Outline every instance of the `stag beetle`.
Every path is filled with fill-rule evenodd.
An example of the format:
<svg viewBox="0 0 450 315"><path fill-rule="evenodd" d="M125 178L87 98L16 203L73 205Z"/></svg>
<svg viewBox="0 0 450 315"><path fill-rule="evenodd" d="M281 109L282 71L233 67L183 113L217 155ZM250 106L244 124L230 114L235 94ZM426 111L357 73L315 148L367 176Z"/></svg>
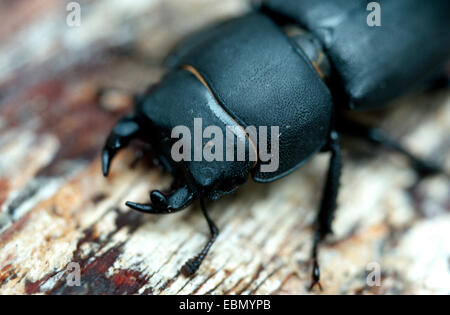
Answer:
<svg viewBox="0 0 450 315"><path fill-rule="evenodd" d="M106 142L102 155L103 174L107 176L114 155L136 137L149 142L158 160L175 177L174 189L168 195L154 189L150 194L151 203L145 204L126 202L128 207L147 214L166 214L182 210L198 198L211 233L210 239L198 255L186 262L181 271L186 277L195 273L218 235L218 229L208 215L204 199L216 200L221 196L232 192L250 176L257 182L267 183L288 175L317 153L330 152L331 156L322 199L319 209L313 247L312 288L319 283L318 245L332 230L331 225L336 206L342 163L339 133L347 133L393 149L407 156L415 169L424 175L441 171L434 164L415 157L381 130L353 121L341 114L347 110L366 110L379 108L396 97L425 84L442 69L450 54L450 2L446 0L425 1L421 0L382 1L382 26L372 27L367 25L366 1L332 0L268 0L255 10L243 16L231 19L199 32L179 45L167 59L168 72L159 84L136 98L134 113L123 118L116 124ZM245 128L249 126L279 126L279 165L275 172L262 172L262 160L175 160L172 155L173 138L172 130L181 124L192 131L194 119L201 117L205 125L214 125L225 130L226 126L234 126L240 135L236 136L245 145L246 153L260 153ZM209 139L203 139L196 148L210 145ZM235 141L232 148L236 149L239 144Z"/></svg>

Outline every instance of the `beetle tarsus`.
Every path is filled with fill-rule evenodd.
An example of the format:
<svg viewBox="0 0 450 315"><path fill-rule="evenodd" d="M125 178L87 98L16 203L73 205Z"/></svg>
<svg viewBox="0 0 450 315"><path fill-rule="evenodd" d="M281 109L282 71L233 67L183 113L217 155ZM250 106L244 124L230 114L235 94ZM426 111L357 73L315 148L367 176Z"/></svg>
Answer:
<svg viewBox="0 0 450 315"><path fill-rule="evenodd" d="M312 252L313 266L311 278L311 284L309 288L309 291L313 291L314 287L318 286L321 292L323 290L321 285L320 282L320 270L318 262L318 246L323 237L321 231L318 229L315 234L313 243Z"/></svg>
<svg viewBox="0 0 450 315"><path fill-rule="evenodd" d="M189 277L195 274L198 269L199 269L201 263L201 259L200 261L198 256L188 260L183 266L180 271L185 277Z"/></svg>
<svg viewBox="0 0 450 315"><path fill-rule="evenodd" d="M310 287L309 286L309 291L311 291L315 288L314 287L318 286L319 290L322 291L323 291L323 289L320 282L320 270L317 259L314 260L314 261L312 277L312 281Z"/></svg>
<svg viewBox="0 0 450 315"><path fill-rule="evenodd" d="M210 231L210 238L206 244L198 255L190 259L185 263L181 269L181 273L185 276L192 276L199 268L202 262L209 251L210 248L215 241L218 235L219 231L215 224L210 218L207 212L203 198L200 198L201 209L204 216L208 224Z"/></svg>

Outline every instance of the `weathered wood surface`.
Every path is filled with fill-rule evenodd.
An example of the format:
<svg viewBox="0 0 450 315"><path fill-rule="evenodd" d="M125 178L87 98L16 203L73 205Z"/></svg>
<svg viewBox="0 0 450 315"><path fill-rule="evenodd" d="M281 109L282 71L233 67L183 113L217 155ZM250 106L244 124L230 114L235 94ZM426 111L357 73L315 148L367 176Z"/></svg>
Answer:
<svg viewBox="0 0 450 315"><path fill-rule="evenodd" d="M120 1L82 1L82 24L80 28L68 28L65 23L65 5L58 0L17 0L0 3L0 279L0 294L10 293L187 294L221 293L240 294L285 294L306 293L310 278L310 253L313 222L320 197L327 160L327 156L318 156L289 177L269 185L248 183L234 195L210 204L211 214L222 232L196 276L188 280L178 273L180 266L201 248L208 236L208 230L196 204L186 211L168 216L145 216L128 210L124 205L125 200L145 201L149 190L166 186L171 181L167 175L143 162L131 169L132 149L119 154L109 179L101 177L99 154L103 141L114 121L127 110L126 102L97 100L96 90L98 86L116 87L141 92L147 84L157 81L163 72L162 61L169 49L184 35L212 21L238 14L246 9L244 2L236 0L164 0L124 2ZM345 163L338 212L334 226L335 233L322 248L320 255L324 293L450 293L450 186L445 176L436 176L420 181L400 156L346 140L344 153ZM450 170L450 92L441 91L410 97L391 109L370 116L417 154L437 160ZM379 263L382 272L381 287L369 287L366 283L367 265L370 261ZM81 265L81 286L68 286L66 281L70 261ZM145 58L138 60L110 53L131 43Z"/></svg>

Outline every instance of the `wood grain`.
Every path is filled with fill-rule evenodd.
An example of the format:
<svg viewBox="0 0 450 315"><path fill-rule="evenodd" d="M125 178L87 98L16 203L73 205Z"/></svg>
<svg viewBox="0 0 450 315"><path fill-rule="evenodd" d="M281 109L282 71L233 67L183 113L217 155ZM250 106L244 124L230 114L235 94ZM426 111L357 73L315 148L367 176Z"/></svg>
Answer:
<svg viewBox="0 0 450 315"><path fill-rule="evenodd" d="M147 216L128 210L124 205L125 200L145 201L149 190L166 187L171 179L147 159L130 168L134 156L133 149L119 153L108 180L101 177L99 152L112 125L130 107L127 102L110 95L105 99L97 95L98 87L112 87L138 92L159 79L164 72L163 59L174 44L185 35L212 22L247 11L247 4L239 0L139 1L82 1L82 26L70 29L65 23L65 5L59 1L17 0L0 3L0 126L0 294L7 294L292 294L307 293L310 277L310 254L313 223L320 198L328 157L324 155L317 156L295 173L275 183L265 185L249 182L235 194L208 205L221 233L196 276L185 279L178 269L202 247L208 236L208 230L196 203L183 212L167 216ZM344 166L338 213L334 223L334 235L327 240L320 253L324 294L392 294L450 293L450 184L444 175L420 180L400 156L344 138ZM450 170L450 92L446 90L410 96L389 109L361 117L380 123L387 131L417 154L436 160ZM71 262L79 262L81 269L81 286L67 286L68 267ZM368 264L376 262L381 267L381 286L367 286ZM127 54L131 46L143 58L134 58Z"/></svg>

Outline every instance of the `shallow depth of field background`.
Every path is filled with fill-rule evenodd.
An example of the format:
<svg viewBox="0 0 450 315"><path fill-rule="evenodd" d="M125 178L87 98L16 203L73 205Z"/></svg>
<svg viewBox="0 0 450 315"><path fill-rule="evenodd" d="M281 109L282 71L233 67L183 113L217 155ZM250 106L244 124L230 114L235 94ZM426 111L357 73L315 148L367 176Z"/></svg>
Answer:
<svg viewBox="0 0 450 315"><path fill-rule="evenodd" d="M130 104L120 93L99 96L99 88L115 88L123 91L140 92L164 74L164 58L173 46L186 35L215 21L240 14L249 8L243 0L115 0L81 1L81 27L68 27L66 2L58 0L16 0L0 2L0 293L195 294L289 294L306 293L310 280L310 254L313 223L320 199L328 158L325 154L317 156L292 175L272 184L265 185L249 182L235 194L209 204L211 215L219 227L221 234L195 277L186 279L177 270L204 245L209 232L196 203L185 211L169 216L147 216L130 211L124 205L125 200L146 201L150 190L165 187L170 183L170 177L145 160L130 168L134 155L132 149L120 153L113 164L110 178L101 177L99 154L106 136L116 120L130 109ZM420 180L402 157L351 139L344 139L344 168L338 210L334 225L335 232L321 248L320 257L324 293L354 293L361 294L450 293L450 185L446 176L435 176ZM377 123L415 153L443 164L450 172L450 93L448 89L408 96L382 111L359 115L365 120ZM81 286L68 286L66 280L71 262L78 263L81 269ZM380 286L369 286L366 280L374 265L380 268Z"/></svg>

